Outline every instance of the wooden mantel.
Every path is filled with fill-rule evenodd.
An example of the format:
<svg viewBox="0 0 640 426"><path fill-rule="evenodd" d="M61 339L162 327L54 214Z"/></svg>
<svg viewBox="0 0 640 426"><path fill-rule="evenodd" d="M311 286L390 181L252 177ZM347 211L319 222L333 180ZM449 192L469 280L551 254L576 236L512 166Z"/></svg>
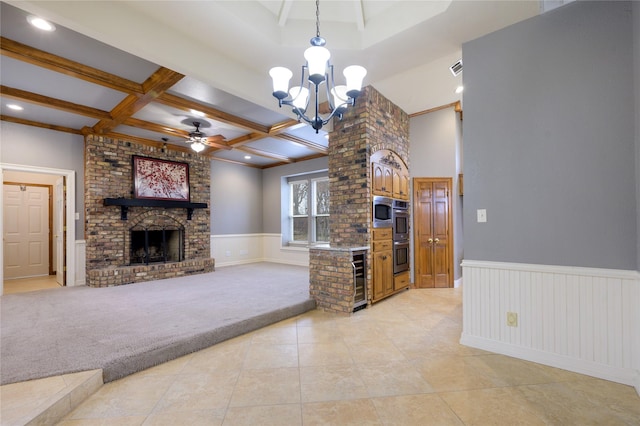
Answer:
<svg viewBox="0 0 640 426"><path fill-rule="evenodd" d="M142 199L112 198L104 198L104 206L120 206L121 210L121 220L127 220L128 207L149 207L172 208L182 208L187 210L187 220L191 220L194 209L203 209L208 207L208 203L194 203L182 201L164 200Z"/></svg>

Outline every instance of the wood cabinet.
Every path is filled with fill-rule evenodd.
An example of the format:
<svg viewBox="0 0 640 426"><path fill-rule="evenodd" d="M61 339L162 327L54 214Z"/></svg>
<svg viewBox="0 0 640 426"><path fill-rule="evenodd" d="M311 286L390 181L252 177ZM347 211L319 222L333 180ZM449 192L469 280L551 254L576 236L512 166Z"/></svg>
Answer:
<svg viewBox="0 0 640 426"><path fill-rule="evenodd" d="M407 271L398 274L394 276L394 291L398 291L401 290L406 289L410 286L410 281L409 272Z"/></svg>
<svg viewBox="0 0 640 426"><path fill-rule="evenodd" d="M372 274L373 282L373 293L372 297L373 301L379 300L394 292L393 260L393 255L392 228L373 228L372 253L373 270Z"/></svg>
<svg viewBox="0 0 640 426"><path fill-rule="evenodd" d="M374 195L392 196L393 192L393 172L391 168L381 163L373 162L372 165L372 191Z"/></svg>
<svg viewBox="0 0 640 426"><path fill-rule="evenodd" d="M400 170L393 170L393 176L392 197L398 199L409 200L409 178L408 174Z"/></svg>
<svg viewBox="0 0 640 426"><path fill-rule="evenodd" d="M372 253L372 285L373 289L372 302L376 302L386 297L408 288L410 284L410 280L409 271L404 272L394 275L393 268L393 251L392 228L373 228Z"/></svg>
<svg viewBox="0 0 640 426"><path fill-rule="evenodd" d="M407 167L397 154L388 150L382 150L373 154L371 158L371 167L372 191L373 195L380 195L405 200L409 200L409 181L410 179Z"/></svg>

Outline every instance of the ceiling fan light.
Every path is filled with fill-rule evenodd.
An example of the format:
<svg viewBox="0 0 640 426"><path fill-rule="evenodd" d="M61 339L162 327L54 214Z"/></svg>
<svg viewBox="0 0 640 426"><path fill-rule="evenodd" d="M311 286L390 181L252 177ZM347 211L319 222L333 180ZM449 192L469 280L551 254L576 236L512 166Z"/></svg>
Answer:
<svg viewBox="0 0 640 426"><path fill-rule="evenodd" d="M328 61L330 58L330 54L329 50L321 46L313 46L305 50L304 55L308 65L309 78L314 84L318 84L324 80Z"/></svg>
<svg viewBox="0 0 640 426"><path fill-rule="evenodd" d="M294 86L288 91L292 99L293 106L303 111L306 110L307 104L309 97L309 91L307 87Z"/></svg>
<svg viewBox="0 0 640 426"><path fill-rule="evenodd" d="M284 67L274 67L270 69L269 74L271 76L273 84L273 96L279 99L283 99L286 98L288 90L289 82L293 74L290 70Z"/></svg>
<svg viewBox="0 0 640 426"><path fill-rule="evenodd" d="M352 65L344 69L343 73L346 79L347 89L347 93L350 97L354 98L358 96L362 88L362 84L363 80L367 73L367 71L364 67L357 65Z"/></svg>
<svg viewBox="0 0 640 426"><path fill-rule="evenodd" d="M191 148L196 152L198 153L204 150L205 146L205 145L200 142L195 142L191 144Z"/></svg>

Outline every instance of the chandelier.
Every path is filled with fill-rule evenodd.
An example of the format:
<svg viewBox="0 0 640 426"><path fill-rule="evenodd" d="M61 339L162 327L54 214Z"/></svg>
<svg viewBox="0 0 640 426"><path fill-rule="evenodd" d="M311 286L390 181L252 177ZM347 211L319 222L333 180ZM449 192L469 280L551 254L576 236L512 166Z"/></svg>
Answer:
<svg viewBox="0 0 640 426"><path fill-rule="evenodd" d="M319 0L316 0L316 36L310 39L311 47L307 48L304 53L306 64L302 66L301 81L299 86L295 86L289 89L289 81L293 75L292 71L284 67L275 67L268 71L273 81L273 96L278 99L279 108L283 105L290 106L299 119L309 123L317 132L335 116L341 119L343 114L349 106L355 105L355 100L361 92L362 81L367 72L364 67L355 64L344 69L343 73L346 79L346 85L335 85L333 66L330 62L330 51L325 48L326 40L320 36L319 21ZM329 108L329 114L324 119L319 113L319 87L325 83L327 101ZM310 92L314 92L315 114L312 118L306 115L310 100Z"/></svg>

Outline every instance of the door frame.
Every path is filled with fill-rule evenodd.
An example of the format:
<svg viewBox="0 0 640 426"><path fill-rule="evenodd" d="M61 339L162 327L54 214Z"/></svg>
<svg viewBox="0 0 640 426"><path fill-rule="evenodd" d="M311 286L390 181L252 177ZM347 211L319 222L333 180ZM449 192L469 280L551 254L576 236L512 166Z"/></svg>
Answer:
<svg viewBox="0 0 640 426"><path fill-rule="evenodd" d="M65 220L67 229L65 245L66 249L65 263L66 271L66 286L74 286L76 278L76 255L75 248L76 244L75 219L76 214L75 203L75 171L71 170L22 165L16 164L0 163L0 176L4 182L4 171L16 171L32 173L59 175L64 176L67 187L65 201L66 211ZM0 247L0 295L4 293L3 283L4 279L4 256L3 258L4 243ZM0 234L4 235L3 223L4 207L0 208ZM3 199L3 189L0 185L0 199Z"/></svg>
<svg viewBox="0 0 640 426"><path fill-rule="evenodd" d="M416 209L415 196L414 191L416 187L416 181L425 181L429 182L446 181L448 192L447 196L448 202L448 211L447 216L449 236L448 237L449 242L448 247L448 252L449 262L448 266L449 270L448 288L454 288L455 279L454 278L454 229L453 198L452 194L453 190L453 177L413 177L412 182L412 213L411 218L413 230L411 236L413 245L412 256L412 268L413 288L417 288L415 274L415 262L417 249L416 236L418 229L414 221L416 216L413 209Z"/></svg>

